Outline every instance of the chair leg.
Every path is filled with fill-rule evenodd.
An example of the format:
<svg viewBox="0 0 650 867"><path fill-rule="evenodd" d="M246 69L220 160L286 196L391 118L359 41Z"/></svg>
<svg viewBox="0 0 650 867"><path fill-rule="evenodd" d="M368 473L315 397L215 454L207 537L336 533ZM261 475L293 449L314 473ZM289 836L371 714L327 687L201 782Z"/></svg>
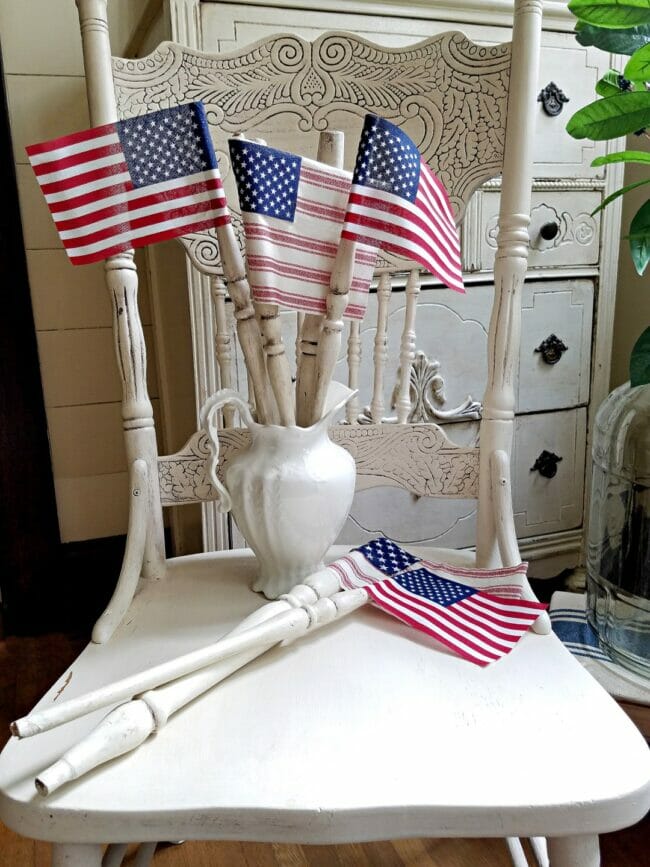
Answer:
<svg viewBox="0 0 650 867"><path fill-rule="evenodd" d="M52 867L101 867L103 848L100 844L53 844L52 853Z"/></svg>
<svg viewBox="0 0 650 867"><path fill-rule="evenodd" d="M109 640L124 617L134 597L142 570L144 560L150 509L150 489L147 466L145 460L137 459L130 468L129 480L131 496L126 546L120 573L113 595L107 607L95 624L92 633L92 642L101 644Z"/></svg>
<svg viewBox="0 0 650 867"><path fill-rule="evenodd" d="M579 835L557 838L548 838L548 847L550 862L550 867L599 867L600 863L599 840L598 835L592 834L590 835Z"/></svg>

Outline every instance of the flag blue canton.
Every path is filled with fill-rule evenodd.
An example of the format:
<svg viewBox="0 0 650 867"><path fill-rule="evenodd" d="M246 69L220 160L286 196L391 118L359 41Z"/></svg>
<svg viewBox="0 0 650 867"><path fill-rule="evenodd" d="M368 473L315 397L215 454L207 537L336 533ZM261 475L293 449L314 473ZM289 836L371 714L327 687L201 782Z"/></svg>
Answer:
<svg viewBox="0 0 650 867"><path fill-rule="evenodd" d="M419 560L389 539L382 537L370 542L356 549L360 553L377 569L387 575L392 575L405 569Z"/></svg>
<svg viewBox="0 0 650 867"><path fill-rule="evenodd" d="M393 124L375 116L367 115L361 136L353 178L353 183L385 191L413 202L417 194L420 172L420 154L409 137Z"/></svg>
<svg viewBox="0 0 650 867"><path fill-rule="evenodd" d="M473 588L438 576L425 568L420 568L401 574L393 579L408 591L430 600L443 607L448 607L475 594L478 591Z"/></svg>
<svg viewBox="0 0 650 867"><path fill-rule="evenodd" d="M230 152L242 210L292 222L294 218L297 200L301 165L301 158L290 153L238 139L229 140Z"/></svg>
<svg viewBox="0 0 650 867"><path fill-rule="evenodd" d="M217 167L217 160L211 140L203 108L200 104L194 103L156 111L143 116L122 121L117 124L117 129L132 183L136 188L189 176Z"/></svg>

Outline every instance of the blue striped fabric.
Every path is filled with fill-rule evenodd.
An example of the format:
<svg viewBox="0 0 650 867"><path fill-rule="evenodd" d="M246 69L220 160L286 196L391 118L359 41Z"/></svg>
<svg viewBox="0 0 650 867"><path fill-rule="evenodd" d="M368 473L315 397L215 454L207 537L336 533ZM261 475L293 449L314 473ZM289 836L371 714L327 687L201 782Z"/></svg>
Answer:
<svg viewBox="0 0 650 867"><path fill-rule="evenodd" d="M604 661L611 661L600 647L596 633L587 621L583 605L583 598L577 596L576 602L579 604L575 607L553 607L553 600L549 609L549 614L552 626L554 632L567 648L576 656L583 656Z"/></svg>

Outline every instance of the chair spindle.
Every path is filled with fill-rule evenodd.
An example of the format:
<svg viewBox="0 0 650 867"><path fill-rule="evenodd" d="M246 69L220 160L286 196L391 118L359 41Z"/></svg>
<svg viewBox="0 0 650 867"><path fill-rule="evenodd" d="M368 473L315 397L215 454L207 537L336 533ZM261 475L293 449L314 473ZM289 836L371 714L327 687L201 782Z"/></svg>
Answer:
<svg viewBox="0 0 650 867"><path fill-rule="evenodd" d="M415 358L416 342L415 321L418 297L421 289L420 274L416 268L409 272L405 290L406 300L403 329L400 347L400 360L398 394L396 406L397 412L397 422L402 425L407 422L412 406L410 394L410 382L411 368Z"/></svg>
<svg viewBox="0 0 650 867"><path fill-rule="evenodd" d="M216 330L215 337L215 352L219 371L221 388L232 388L232 364L231 341L228 325L228 320L226 304L226 287L221 277L215 276L210 279L210 286L214 309ZM232 406L225 406L223 410L223 426L228 428L233 426L235 411Z"/></svg>
<svg viewBox="0 0 650 867"><path fill-rule="evenodd" d="M359 388L359 375L361 363L361 351L360 320L351 318L349 330L347 350L348 378L348 388L355 390ZM349 400L346 406L346 421L350 424L358 424L359 406L359 399L358 394Z"/></svg>
<svg viewBox="0 0 650 867"><path fill-rule="evenodd" d="M384 399L384 376L388 354L387 347L388 311L392 287L391 275L387 272L382 272L379 277L377 292L378 307L377 312L377 325L374 343L373 366L373 391L370 408L370 418L373 423L382 423L385 408Z"/></svg>

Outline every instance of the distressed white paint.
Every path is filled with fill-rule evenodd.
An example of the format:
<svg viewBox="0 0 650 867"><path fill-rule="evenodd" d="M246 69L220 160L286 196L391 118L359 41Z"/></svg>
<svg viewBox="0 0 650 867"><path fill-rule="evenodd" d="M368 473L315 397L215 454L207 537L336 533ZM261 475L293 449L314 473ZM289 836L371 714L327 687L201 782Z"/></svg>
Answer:
<svg viewBox="0 0 650 867"><path fill-rule="evenodd" d="M37 839L130 842L146 839L234 839L318 843L404 836L558 836L611 830L638 821L650 807L650 759L645 742L629 719L552 635L527 634L508 657L484 671L414 636L408 629L377 611L364 609L291 647L272 650L190 704L145 746L42 799L33 797L33 778L97 725L105 710L25 741L11 739L0 762L0 818L11 828ZM171 560L165 581L147 583L132 605L129 619L107 645L89 647L71 667L72 676L62 695L52 704L70 672L66 672L39 704L40 710L105 683L202 647L233 627L263 601L249 587L256 566L250 553L223 552ZM427 736L447 745L446 750L424 751L418 738L401 739L399 752L384 749L396 731L408 731L414 719L427 720ZM530 731L542 731L554 762L537 762L504 761L504 756L530 754ZM617 746L617 759L605 773L593 759L601 745L603 729ZM566 734L567 718L581 728L581 749ZM457 773L460 744L471 775ZM427 560L449 559L447 552L427 550ZM349 732L364 732L364 750ZM470 556L456 555L454 562L468 562Z"/></svg>
<svg viewBox="0 0 650 867"><path fill-rule="evenodd" d="M39 803L32 795L30 781L80 740L97 719L76 720L27 744L11 740L0 763L0 817L20 833L57 842L207 837L318 843L406 836L463 836L468 835L549 836L554 867L593 867L597 862L597 834L637 822L650 808L650 763L646 745L631 722L552 635L527 635L508 658L484 672L417 639L401 626L364 611L291 649L278 648L188 707L178 722L124 761L111 762ZM541 2L522 0L517 4L506 154L501 192L501 226L495 268L498 301L490 329L488 379L481 442L479 564L517 557L507 493L507 468L513 429L521 287L525 276L532 128L530 124ZM249 554L225 553L167 560L164 581L145 583L109 644L90 647L41 703L45 708L63 688L78 696L109 680L201 646L216 631L230 628L260 603L249 587L254 565ZM126 428L149 432L128 438L138 457L155 467L155 445L148 419L143 357L136 339L128 353L117 320L118 358L127 367L124 379ZM108 82L104 0L80 0L95 123L115 116ZM427 719L427 734L448 746L445 751L422 751L418 738L400 740L400 752L384 750L396 730L406 730L414 719ZM542 730L553 762L531 767L502 757L528 753L530 730ZM603 726L617 746L617 761L606 776L594 760ZM93 848L56 847L55 864L94 864L99 851ZM152 507L145 559L160 566L160 508ZM113 284L126 286L120 297L130 302L135 293L128 255L113 263ZM418 425L390 432L433 436L435 450L460 459L463 448L443 446L438 427ZM350 425L350 432L370 443L388 444L384 429ZM428 558L467 563L472 555L429 550ZM580 728L584 744L578 752L566 733L566 719ZM461 747L473 779L458 774L457 757ZM387 477L390 453L377 461L376 479ZM400 485L405 475L403 463L393 461L393 474ZM478 451L469 447L461 460L471 463ZM364 732L364 750L349 732ZM191 239L189 254L199 261L198 247ZM356 40L339 36L339 43L352 46ZM137 67L125 65L128 74L137 77ZM249 308L244 296L238 310Z"/></svg>

